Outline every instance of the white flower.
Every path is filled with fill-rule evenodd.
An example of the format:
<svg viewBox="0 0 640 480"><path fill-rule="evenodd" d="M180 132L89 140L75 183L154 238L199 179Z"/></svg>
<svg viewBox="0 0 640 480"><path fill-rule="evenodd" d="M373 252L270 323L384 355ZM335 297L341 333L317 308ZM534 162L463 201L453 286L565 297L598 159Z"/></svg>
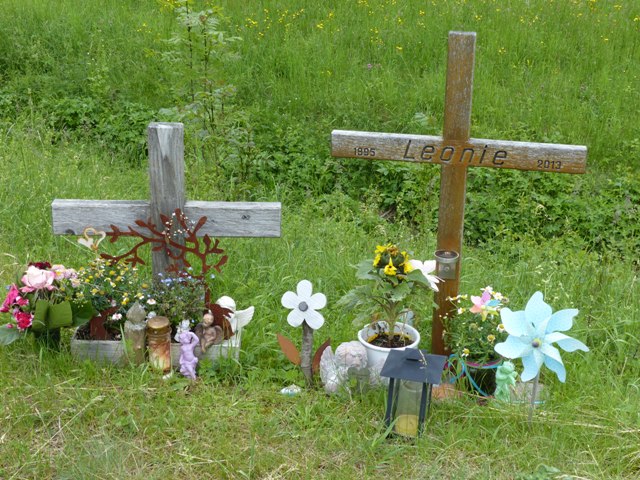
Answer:
<svg viewBox="0 0 640 480"><path fill-rule="evenodd" d="M435 271L437 267L436 260L427 260L423 262L412 258L409 262L412 267L417 270L421 271L428 281L432 290L438 291L437 283L438 283L442 280L438 277L430 274Z"/></svg>
<svg viewBox="0 0 640 480"><path fill-rule="evenodd" d="M156 305L157 302L153 298L149 298L146 303L149 305Z"/></svg>
<svg viewBox="0 0 640 480"><path fill-rule="evenodd" d="M297 286L297 294L288 290L282 297L281 304L286 308L292 309L287 318L288 323L294 327L299 327L305 320L312 329L318 330L323 324L324 320L322 315L316 311L326 306L326 296L321 293L312 294L312 284L307 280L301 280Z"/></svg>
<svg viewBox="0 0 640 480"><path fill-rule="evenodd" d="M122 319L122 314L118 313L116 313L112 315L112 320L117 321L118 321Z"/></svg>

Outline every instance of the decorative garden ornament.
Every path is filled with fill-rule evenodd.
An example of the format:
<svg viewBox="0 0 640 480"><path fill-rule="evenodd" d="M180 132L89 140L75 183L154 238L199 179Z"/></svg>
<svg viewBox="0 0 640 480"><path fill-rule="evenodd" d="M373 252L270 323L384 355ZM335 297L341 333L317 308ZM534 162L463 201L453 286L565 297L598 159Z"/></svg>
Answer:
<svg viewBox="0 0 640 480"><path fill-rule="evenodd" d="M254 314L255 308L251 306L243 310L236 310L236 303L230 296L222 296L215 303L221 307L228 310L230 312L226 317L230 324L232 331L234 334L248 324L252 319Z"/></svg>
<svg viewBox="0 0 640 480"><path fill-rule="evenodd" d="M188 320L184 320L179 328L179 333L175 336L181 345L180 350L180 356L179 360L180 364L180 373L188 378L195 379L196 377L196 368L198 361L194 351L199 342L199 338L196 334L190 331L190 325Z"/></svg>
<svg viewBox="0 0 640 480"><path fill-rule="evenodd" d="M136 301L128 311L126 315L127 319L124 325L124 337L129 349L130 356L129 360L132 364L139 365L143 363L145 359L146 323L145 325L146 314L145 310L140 303Z"/></svg>
<svg viewBox="0 0 640 480"><path fill-rule="evenodd" d="M348 380L351 373L366 373L367 383L369 383L369 372L367 368L367 351L357 340L340 344L336 349L335 355L329 345L321 355L319 369L321 380L327 393L336 393Z"/></svg>
<svg viewBox="0 0 640 480"><path fill-rule="evenodd" d="M432 393L432 386L441 382L446 356L440 355L433 355L418 349L408 348L403 350L394 349L390 352L380 373L382 377L389 378L385 423L395 434L408 437L417 437L423 432L425 420L429 413Z"/></svg>
<svg viewBox="0 0 640 480"><path fill-rule="evenodd" d="M295 328L302 325L303 329L302 343L300 353L290 340L278 333L278 340L281 348L289 360L300 366L308 385L312 384L314 372L318 370L321 356L325 348L331 343L329 339L313 354L313 331L320 328L324 323L324 317L317 310L324 308L327 302L326 296L321 293L313 293L313 288L311 282L307 280L302 280L297 285L296 292L288 291L281 297L281 305L292 310L287 317L288 323Z"/></svg>
<svg viewBox="0 0 640 480"><path fill-rule="evenodd" d="M306 280L301 280L297 286L297 294L293 292L289 291L284 294L281 300L282 305L286 308L292 309L287 318L288 323L294 327L298 327L304 322L311 328L315 330L319 329L324 323L324 318L317 310L324 308L327 302L325 294L320 293L312 294L312 285L310 281Z"/></svg>
<svg viewBox="0 0 640 480"><path fill-rule="evenodd" d="M78 244L86 247L97 253L99 244L106 238L106 232L101 230L97 230L92 227L86 227L82 233L83 236L77 239Z"/></svg>
<svg viewBox="0 0 640 480"><path fill-rule="evenodd" d="M574 317L580 312L576 309L566 309L553 313L551 308L543 299L543 294L539 291L534 293L527 303L525 310L514 312L507 308L503 308L500 313L505 330L509 335L505 342L496 344L495 351L504 357L512 359L521 358L524 368L520 378L525 382L534 379L531 406L529 417L530 422L536 397L540 369L543 364L555 373L561 382L566 382L566 371L559 352L554 343L567 352L572 352L576 350L589 351L588 347L581 342L560 332L568 330L572 327Z"/></svg>
<svg viewBox="0 0 640 480"><path fill-rule="evenodd" d="M494 395L495 399L499 400L506 403L510 402L511 398L511 388L515 386L517 375L513 362L505 361L498 368L496 374L496 389Z"/></svg>
<svg viewBox="0 0 640 480"><path fill-rule="evenodd" d="M201 349L203 353L212 345L222 343L224 340L224 333L222 327L214 324L214 315L210 312L203 315L202 322L195 326L195 333L199 339Z"/></svg>

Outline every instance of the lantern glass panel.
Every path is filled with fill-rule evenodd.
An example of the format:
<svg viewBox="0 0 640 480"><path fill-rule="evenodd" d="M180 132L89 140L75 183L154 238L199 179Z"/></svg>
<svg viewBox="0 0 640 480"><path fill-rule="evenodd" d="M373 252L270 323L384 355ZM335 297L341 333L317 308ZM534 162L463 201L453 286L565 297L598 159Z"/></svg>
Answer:
<svg viewBox="0 0 640 480"><path fill-rule="evenodd" d="M418 435L419 431L419 423L421 402L423 391L423 383L420 383L407 380L402 380L397 382L398 386L397 397L394 415L394 432L400 435L414 437Z"/></svg>

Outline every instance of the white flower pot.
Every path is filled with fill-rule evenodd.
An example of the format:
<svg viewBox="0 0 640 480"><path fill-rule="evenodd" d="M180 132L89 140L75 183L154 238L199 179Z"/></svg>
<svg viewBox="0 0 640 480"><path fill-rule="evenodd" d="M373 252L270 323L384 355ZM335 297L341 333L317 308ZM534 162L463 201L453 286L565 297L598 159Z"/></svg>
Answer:
<svg viewBox="0 0 640 480"><path fill-rule="evenodd" d="M368 325L367 325L358 332L358 339L367 351L368 367L380 370L392 348L378 347L367 342L367 339L376 334L376 331ZM394 333L405 333L412 339L412 343L404 347L395 348L403 351L406 348L417 348L420 341L420 333L413 327L404 323L396 322Z"/></svg>

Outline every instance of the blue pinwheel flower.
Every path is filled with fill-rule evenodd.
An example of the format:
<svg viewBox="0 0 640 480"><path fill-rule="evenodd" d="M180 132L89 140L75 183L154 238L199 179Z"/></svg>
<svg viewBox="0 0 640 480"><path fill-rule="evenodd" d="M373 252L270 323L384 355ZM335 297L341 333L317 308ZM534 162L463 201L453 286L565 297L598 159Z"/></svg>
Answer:
<svg viewBox="0 0 640 480"><path fill-rule="evenodd" d="M566 381L566 371L559 352L554 343L559 347L568 352L572 352L576 350L589 351L588 347L581 342L560 332L569 330L572 326L573 319L578 313L578 309L567 309L552 313L552 309L543 299L543 294L538 291L529 300L524 311L513 312L508 307L501 310L501 318L505 329L509 334L506 341L495 345L495 351L504 357L512 359L522 358L524 369L521 375L522 382L536 378L543 363L556 374L561 383Z"/></svg>

